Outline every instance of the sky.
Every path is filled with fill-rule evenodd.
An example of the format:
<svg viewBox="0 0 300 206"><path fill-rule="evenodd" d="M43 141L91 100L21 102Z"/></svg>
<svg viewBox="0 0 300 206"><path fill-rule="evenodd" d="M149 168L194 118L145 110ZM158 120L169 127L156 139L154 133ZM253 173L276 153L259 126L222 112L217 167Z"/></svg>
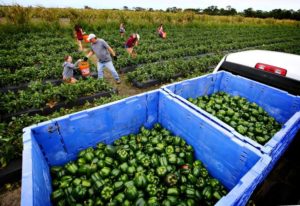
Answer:
<svg viewBox="0 0 300 206"><path fill-rule="evenodd" d="M212 5L218 6L218 8L225 8L229 5L239 11L243 11L243 10L251 7L256 10L260 10L269 11L278 8L283 9L287 9L300 10L300 0L109 0L111 1L103 0L42 0L0 0L0 4L8 5L15 4L19 4L23 6L33 6L56 7L65 7L82 8L86 5L93 8L102 9L109 9L116 8L120 9L124 6L128 6L129 8L138 7L160 9L164 9L175 6L179 8L206 8Z"/></svg>

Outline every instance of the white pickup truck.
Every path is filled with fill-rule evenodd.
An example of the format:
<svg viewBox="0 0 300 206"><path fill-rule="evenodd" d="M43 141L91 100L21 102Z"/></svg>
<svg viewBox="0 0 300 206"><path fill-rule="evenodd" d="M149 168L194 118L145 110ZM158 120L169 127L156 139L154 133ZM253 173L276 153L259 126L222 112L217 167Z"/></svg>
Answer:
<svg viewBox="0 0 300 206"><path fill-rule="evenodd" d="M226 55L220 62L217 66L214 71L215 72L222 70L228 71L234 74L237 74L245 77L286 91L292 94L296 95L300 95L300 56L292 54L271 51L257 50L249 50L247 51L239 52Z"/></svg>
<svg viewBox="0 0 300 206"><path fill-rule="evenodd" d="M260 50L251 50L229 54L224 57L217 66L214 71L215 72L223 70L246 77L283 90L295 95L300 95L300 56L286 53ZM297 189L300 182L299 174L300 172L300 163L299 159L300 153L300 132L298 132L296 136L273 170L259 187L258 186L250 199L254 201L254 205L265 205L300 204L300 197L298 189Z"/></svg>

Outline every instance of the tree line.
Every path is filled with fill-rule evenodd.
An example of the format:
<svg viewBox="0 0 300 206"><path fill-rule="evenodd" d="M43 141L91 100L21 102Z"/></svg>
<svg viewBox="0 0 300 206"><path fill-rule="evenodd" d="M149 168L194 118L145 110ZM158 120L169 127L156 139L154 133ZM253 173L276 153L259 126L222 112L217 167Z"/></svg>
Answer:
<svg viewBox="0 0 300 206"><path fill-rule="evenodd" d="M300 9L296 10L274 9L270 11L256 10L252 8L248 8L240 12L230 6L228 6L225 8L219 8L216 6L210 6L204 9L196 8L189 8L185 9L174 7L170 7L165 10L155 10L158 11L163 11L176 13L179 12L193 12L197 14L217 15L224 16L230 16L239 15L247 17L264 18L285 19L287 19L300 20ZM148 9L140 7L135 7L131 10L140 11L156 11L152 8L148 8ZM125 10L130 10L126 5L122 8Z"/></svg>

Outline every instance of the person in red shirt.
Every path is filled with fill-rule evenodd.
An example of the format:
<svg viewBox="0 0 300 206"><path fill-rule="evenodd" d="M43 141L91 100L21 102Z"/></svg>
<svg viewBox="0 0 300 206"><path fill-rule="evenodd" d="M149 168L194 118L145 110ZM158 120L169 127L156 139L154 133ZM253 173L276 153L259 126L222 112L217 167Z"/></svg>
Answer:
<svg viewBox="0 0 300 206"><path fill-rule="evenodd" d="M126 42L125 44L125 48L130 55L130 56L135 58L137 54L136 53L133 49L134 49L134 47L138 45L140 38L139 34L135 33L133 34L132 34Z"/></svg>
<svg viewBox="0 0 300 206"><path fill-rule="evenodd" d="M82 43L83 39L83 35L84 33L82 27L79 25L75 25L74 29L75 31L76 38L79 46L79 51L82 51L83 49Z"/></svg>

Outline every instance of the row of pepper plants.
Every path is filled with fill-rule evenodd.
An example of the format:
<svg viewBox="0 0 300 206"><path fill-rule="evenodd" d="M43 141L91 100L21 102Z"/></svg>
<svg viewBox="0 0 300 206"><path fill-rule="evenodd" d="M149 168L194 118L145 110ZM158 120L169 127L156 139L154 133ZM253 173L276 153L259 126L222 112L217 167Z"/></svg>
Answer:
<svg viewBox="0 0 300 206"><path fill-rule="evenodd" d="M6 167L9 162L22 156L22 142L23 128L28 126L52 119L58 117L76 112L97 106L104 104L124 98L125 97L117 95L113 95L110 97L101 97L94 100L93 103L88 103L88 102L81 106L78 106L67 109L68 108L62 108L58 111L54 112L49 115L41 115L37 114L32 116L25 114L17 117L13 117L10 121L2 122L0 124L0 169Z"/></svg>
<svg viewBox="0 0 300 206"><path fill-rule="evenodd" d="M63 84L56 86L50 83L43 83L39 81L31 82L28 88L24 90L20 90L17 92L13 92L9 91L8 93L4 94L0 97L0 112L3 114L14 113L32 108L40 109L47 106L47 104L63 102L72 102L80 97L85 96L89 96L96 93L103 91L112 91L112 88L103 80L94 79L90 78L90 79L78 81L76 84Z"/></svg>
<svg viewBox="0 0 300 206"><path fill-rule="evenodd" d="M212 26L197 29L193 28L187 33L185 28L171 29L172 35L165 40L159 39L154 32L144 29L141 32L141 39L140 44L136 49L139 55L134 59L129 57L124 48L124 43L126 39L121 39L115 31L103 31L95 32L98 36L108 41L117 52L119 56L118 61L114 62L117 69L123 68L129 66L136 66L142 64L170 59L187 56L194 56L210 52L216 52L225 50L238 49L266 44L272 44L280 42L299 41L299 35L294 28L268 27L247 27L229 26L223 27ZM12 36L19 42L4 41L0 43L1 47L0 52L1 56L0 59L2 63L0 73L0 84L2 87L10 85L16 85L29 82L33 80L55 79L61 77L62 64L63 58L66 54L72 55L74 59L82 57L82 53L76 52L77 47L70 36L70 32L62 31L59 32L45 31L44 32L18 33Z"/></svg>
<svg viewBox="0 0 300 206"><path fill-rule="evenodd" d="M3 35L3 40L0 44L0 60L1 64L0 75L0 86L3 87L15 85L19 85L23 83L28 83L33 80L40 80L61 78L62 70L62 64L66 55L70 55L75 59L81 58L82 54L77 51L77 46L72 39L70 35L65 31L54 31L49 31L20 32L8 35Z"/></svg>
<svg viewBox="0 0 300 206"><path fill-rule="evenodd" d="M131 82L135 81L139 82L144 83L150 80L159 80L162 82L167 82L173 80L175 76L179 75L181 77L186 77L190 75L190 74L194 74L201 75L208 72L208 68L209 66L217 64L220 60L222 56L218 55L205 56L207 57L199 58L195 57L187 59L183 58L179 58L175 60L167 61L163 63L149 64L145 64L144 66L138 67L135 71L127 73L127 79Z"/></svg>
<svg viewBox="0 0 300 206"><path fill-rule="evenodd" d="M193 77L205 74L205 73L212 72L212 69L209 69L210 66L215 65L220 61L223 55L209 55L202 57L180 58L164 61L160 63L151 63L142 65L137 67L134 71L127 73L127 78L129 82L137 82L144 83L150 80L158 80L161 82L167 82L174 81L176 76L183 77ZM263 44L255 48L260 49L278 51L292 53L296 54L300 54L300 49L296 46L299 40L295 39L287 42L283 41L278 43L270 44ZM236 49L233 45L232 49Z"/></svg>

